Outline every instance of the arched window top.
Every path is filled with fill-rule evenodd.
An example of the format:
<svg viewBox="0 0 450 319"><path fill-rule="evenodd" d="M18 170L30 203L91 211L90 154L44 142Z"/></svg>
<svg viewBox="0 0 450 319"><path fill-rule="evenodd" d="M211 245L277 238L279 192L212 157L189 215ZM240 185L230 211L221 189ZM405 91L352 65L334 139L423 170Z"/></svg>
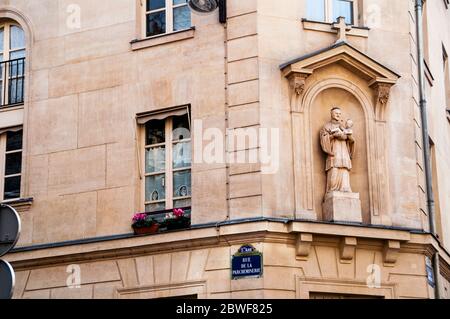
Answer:
<svg viewBox="0 0 450 319"><path fill-rule="evenodd" d="M25 57L26 45L25 32L18 23L11 21L5 22L0 22L0 61L5 61L17 59Z"/></svg>
<svg viewBox="0 0 450 319"><path fill-rule="evenodd" d="M0 104L0 108L14 106L23 104L24 100L25 61L26 53L26 36L22 27L16 22L9 19L0 20Z"/></svg>

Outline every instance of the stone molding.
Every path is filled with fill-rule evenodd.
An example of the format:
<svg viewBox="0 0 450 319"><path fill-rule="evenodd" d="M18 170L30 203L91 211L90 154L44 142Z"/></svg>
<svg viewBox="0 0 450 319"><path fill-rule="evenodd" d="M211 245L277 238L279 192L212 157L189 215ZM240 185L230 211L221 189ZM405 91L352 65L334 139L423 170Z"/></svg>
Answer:
<svg viewBox="0 0 450 319"><path fill-rule="evenodd" d="M151 299L165 297L171 297L193 295L198 295L199 298L202 299L206 297L206 281L196 281L177 283L165 284L146 286L140 286L128 288L124 288L118 289L116 295L117 299Z"/></svg>
<svg viewBox="0 0 450 319"><path fill-rule="evenodd" d="M351 295L370 296L387 299L397 299L396 290L397 285L389 283L381 283L381 286L375 289L368 287L367 282L351 280L332 280L319 278L315 279L296 276L296 289L297 299L310 299L310 292L318 293L346 295L345 294Z"/></svg>
<svg viewBox="0 0 450 319"><path fill-rule="evenodd" d="M307 30L316 31L337 34L337 30L333 29L333 23L324 22L308 20L309 19L302 19L303 30ZM352 36L357 37L368 38L370 29L365 27L361 27L351 26L351 30L347 32L347 36Z"/></svg>
<svg viewBox="0 0 450 319"><path fill-rule="evenodd" d="M334 247L343 241L341 248L344 260L350 260L353 248L360 244L364 247L364 239L379 242L378 246L381 251L388 241L402 243L399 251L394 245L386 244L389 249L387 257L389 261L393 261L394 253L410 252L413 248L415 253L424 254L428 250L439 250L444 263L450 263L450 257L429 234L415 234L405 230L397 230L380 228L308 222L291 222L287 223L262 221L258 222L220 226L218 230L212 226L207 228L160 234L151 236L136 237L61 247L14 252L7 255L5 259L10 262L16 270L20 271L36 267L43 267L71 263L120 258L153 254L199 249L222 246L238 245L257 242L282 243L296 247L299 260L307 260L312 246L316 243L325 244L321 238L334 238L335 242L325 241Z"/></svg>

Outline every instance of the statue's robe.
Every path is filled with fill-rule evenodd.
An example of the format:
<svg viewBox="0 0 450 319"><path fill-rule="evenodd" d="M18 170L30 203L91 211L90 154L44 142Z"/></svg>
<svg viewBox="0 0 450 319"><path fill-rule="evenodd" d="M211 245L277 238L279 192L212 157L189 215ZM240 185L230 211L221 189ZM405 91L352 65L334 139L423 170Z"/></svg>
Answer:
<svg viewBox="0 0 450 319"><path fill-rule="evenodd" d="M342 192L352 192L350 181L350 172L352 168L352 158L354 153L355 145L353 138L347 138L343 140L333 137L333 131L338 130L343 131L339 123L330 122L324 126L320 133L320 141L322 149L327 155L326 165L327 179L327 193L335 191Z"/></svg>

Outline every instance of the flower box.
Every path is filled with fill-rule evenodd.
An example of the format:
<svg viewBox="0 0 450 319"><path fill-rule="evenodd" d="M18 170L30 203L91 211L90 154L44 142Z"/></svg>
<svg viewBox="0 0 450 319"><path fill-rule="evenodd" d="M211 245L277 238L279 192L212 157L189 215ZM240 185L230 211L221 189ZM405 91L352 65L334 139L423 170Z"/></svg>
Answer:
<svg viewBox="0 0 450 319"><path fill-rule="evenodd" d="M138 235L150 234L157 233L159 230L159 224L156 224L156 223L151 226L147 227L133 227L134 231L135 234Z"/></svg>

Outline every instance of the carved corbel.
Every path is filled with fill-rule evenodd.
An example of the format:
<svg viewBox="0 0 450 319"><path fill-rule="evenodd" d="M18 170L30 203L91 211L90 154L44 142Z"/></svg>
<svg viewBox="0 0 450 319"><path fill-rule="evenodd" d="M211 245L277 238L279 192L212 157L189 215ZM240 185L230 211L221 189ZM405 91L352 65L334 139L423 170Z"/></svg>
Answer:
<svg viewBox="0 0 450 319"><path fill-rule="evenodd" d="M341 242L340 247L340 257L341 263L345 263L348 264L352 262L354 258L356 250L357 243L357 239L354 237L344 237Z"/></svg>
<svg viewBox="0 0 450 319"><path fill-rule="evenodd" d="M400 245L401 247L400 241L392 240L386 240L383 252L384 265L388 267L394 267L398 259L399 254L400 250Z"/></svg>
<svg viewBox="0 0 450 319"><path fill-rule="evenodd" d="M297 260L307 260L310 254L312 244L313 240L313 236L312 234L304 233L300 233L297 238L296 248Z"/></svg>
<svg viewBox="0 0 450 319"><path fill-rule="evenodd" d="M289 79L289 83L291 94L292 95L297 96L301 96L304 94L306 83L306 76L298 73L294 73L290 75Z"/></svg>
<svg viewBox="0 0 450 319"><path fill-rule="evenodd" d="M388 83L376 83L372 86L375 91L376 102L375 100L376 109L375 107L376 120L381 121L385 121L385 113L386 107L389 101L392 84Z"/></svg>
<svg viewBox="0 0 450 319"><path fill-rule="evenodd" d="M312 70L306 69L296 69L290 67L283 71L284 76L288 79L289 83L289 87L291 103L291 107L292 111L297 112L301 109L300 105L304 94L306 90L306 79L312 74Z"/></svg>

